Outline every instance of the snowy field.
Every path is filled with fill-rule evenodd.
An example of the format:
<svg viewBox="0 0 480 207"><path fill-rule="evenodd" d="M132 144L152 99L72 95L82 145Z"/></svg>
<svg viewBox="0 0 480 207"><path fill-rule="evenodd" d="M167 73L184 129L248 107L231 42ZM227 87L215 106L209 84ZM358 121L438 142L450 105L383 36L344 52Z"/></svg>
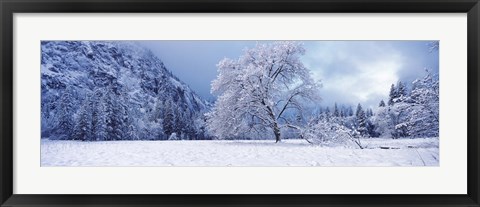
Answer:
<svg viewBox="0 0 480 207"><path fill-rule="evenodd" d="M66 141L41 140L41 166L439 166L439 146L438 138L412 139L362 139L365 149L338 147L326 147L310 145L304 140L285 140L280 143L275 143L271 140L243 141L122 141L98 142Z"/></svg>

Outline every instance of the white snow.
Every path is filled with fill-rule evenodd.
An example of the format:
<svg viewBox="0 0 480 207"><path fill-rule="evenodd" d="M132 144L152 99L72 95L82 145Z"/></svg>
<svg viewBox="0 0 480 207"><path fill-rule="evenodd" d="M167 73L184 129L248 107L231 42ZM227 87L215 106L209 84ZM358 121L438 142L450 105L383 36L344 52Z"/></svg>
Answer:
<svg viewBox="0 0 480 207"><path fill-rule="evenodd" d="M225 141L116 141L94 142L70 141L58 141L42 139L41 144L41 166L172 166L439 166L439 155L438 138L413 139L383 139L376 138L361 140L366 149L338 147L325 147L308 144L305 140L284 140L277 144L272 140L261 140L249 141L245 140ZM385 147L390 149L379 149Z"/></svg>

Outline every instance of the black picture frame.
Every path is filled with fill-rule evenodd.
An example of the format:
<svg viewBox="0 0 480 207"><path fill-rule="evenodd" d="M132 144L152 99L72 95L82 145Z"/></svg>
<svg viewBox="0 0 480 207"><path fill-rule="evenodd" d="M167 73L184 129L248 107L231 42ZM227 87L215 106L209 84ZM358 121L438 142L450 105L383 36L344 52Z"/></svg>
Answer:
<svg viewBox="0 0 480 207"><path fill-rule="evenodd" d="M0 200L1 206L389 206L480 206L479 195L479 125L479 67L479 20L480 6L478 0L338 0L186 0L69 0L0 0L1 22L1 43L0 58L1 68L0 99L1 104L0 155ZM466 195L348 195L191 195L51 195L33 195L13 194L13 115L13 109L16 105L13 101L13 39L13 14L18 13L118 13L152 13L161 12L170 13L205 12L222 13L226 12L239 13L255 13L259 12L274 13L286 12L291 13L314 13L318 12L339 13L445 13L467 13L468 23L468 167L468 187Z"/></svg>

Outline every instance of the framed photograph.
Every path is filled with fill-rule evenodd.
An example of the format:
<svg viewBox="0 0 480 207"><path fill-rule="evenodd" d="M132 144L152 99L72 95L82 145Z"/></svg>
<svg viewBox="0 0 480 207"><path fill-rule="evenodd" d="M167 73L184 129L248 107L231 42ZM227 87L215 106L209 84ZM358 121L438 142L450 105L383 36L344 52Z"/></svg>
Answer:
<svg viewBox="0 0 480 207"><path fill-rule="evenodd" d="M233 1L169 1L157 0L137 2L128 0L98 1L1 1L1 94L2 106L0 200L1 206L212 206L368 206L373 205L426 206L479 206L478 80L479 60L479 0L455 1L451 0L417 1L300 1L261 0L253 2Z"/></svg>

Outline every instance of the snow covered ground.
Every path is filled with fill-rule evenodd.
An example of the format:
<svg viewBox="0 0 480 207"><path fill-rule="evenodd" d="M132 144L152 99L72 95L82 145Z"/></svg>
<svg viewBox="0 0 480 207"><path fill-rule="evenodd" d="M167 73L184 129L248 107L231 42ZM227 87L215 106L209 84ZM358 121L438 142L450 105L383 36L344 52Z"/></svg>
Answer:
<svg viewBox="0 0 480 207"><path fill-rule="evenodd" d="M367 147L363 149L340 147L325 147L308 144L305 140L285 140L280 143L276 143L272 140L239 141L128 141L91 142L73 141L58 141L41 139L41 166L439 166L439 138L411 139L375 139L363 139L362 144Z"/></svg>

